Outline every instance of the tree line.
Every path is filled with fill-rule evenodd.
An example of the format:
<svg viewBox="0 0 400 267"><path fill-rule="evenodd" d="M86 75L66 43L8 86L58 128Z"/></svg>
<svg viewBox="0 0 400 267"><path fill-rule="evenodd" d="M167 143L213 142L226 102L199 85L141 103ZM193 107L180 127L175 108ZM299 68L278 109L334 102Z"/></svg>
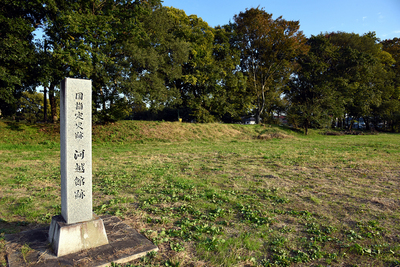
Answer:
<svg viewBox="0 0 400 267"><path fill-rule="evenodd" d="M257 122L273 123L277 114L285 114L289 124L307 129L315 127L351 127L351 122L363 118L367 127L382 125L395 132L400 129L400 76L399 61L400 42L398 38L380 41L372 31L363 35L341 32L324 33L307 38L300 29L300 21L289 21L280 17L274 18L262 8L251 8L239 13L226 25L212 27L195 15L186 15L184 11L171 7L164 7L161 0L47 0L43 1L5 0L0 5L0 108L2 117L32 121L56 121L58 117L59 87L61 80L67 77L91 79L93 87L93 118L97 123L129 118L136 119L178 120L204 122L239 122L243 117L254 116ZM43 32L43 38L35 42L34 33L38 29ZM39 86L44 87L43 94L34 90Z"/></svg>

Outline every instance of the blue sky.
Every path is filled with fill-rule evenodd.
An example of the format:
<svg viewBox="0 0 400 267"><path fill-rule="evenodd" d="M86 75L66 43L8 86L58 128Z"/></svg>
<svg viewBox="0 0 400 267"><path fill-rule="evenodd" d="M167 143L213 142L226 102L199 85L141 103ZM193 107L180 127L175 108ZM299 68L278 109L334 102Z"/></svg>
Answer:
<svg viewBox="0 0 400 267"><path fill-rule="evenodd" d="M266 12L273 14L273 18L280 16L287 20L300 20L300 28L307 37L318 34L322 32L333 32L340 31L352 33L353 32L361 35L370 31L375 31L378 38L382 40L387 39L400 38L400 0L290 0L163 0L163 6L172 6L185 11L187 15L194 14L201 18L213 27L226 24L233 20L233 16L243 11L247 8L257 7L259 6L264 8Z"/></svg>

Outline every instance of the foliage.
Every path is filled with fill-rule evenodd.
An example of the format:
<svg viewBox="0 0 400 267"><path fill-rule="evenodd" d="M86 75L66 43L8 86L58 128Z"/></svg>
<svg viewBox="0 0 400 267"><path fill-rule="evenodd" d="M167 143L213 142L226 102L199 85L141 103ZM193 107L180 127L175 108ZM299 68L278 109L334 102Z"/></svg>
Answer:
<svg viewBox="0 0 400 267"><path fill-rule="evenodd" d="M172 81L172 86L178 89L180 93L181 104L180 108L182 109L186 107L191 109L193 118L198 122L212 122L216 120L221 120L222 116L228 114L232 117L237 117L242 110L245 102L246 97L242 98L245 86L245 81L241 72L234 72L239 62L239 51L233 49L230 45L231 36L234 34L231 27L227 25L223 27L211 28L206 22L194 15L188 16L181 10L169 7L168 11L171 17L176 23L173 29L174 37L178 39L183 40L189 45L189 56L186 62L182 66L182 76Z"/></svg>
<svg viewBox="0 0 400 267"><path fill-rule="evenodd" d="M32 92L23 92L21 97L18 103L18 117L20 120L24 120L30 123L34 123L40 120L44 121L43 120L44 116L44 110L43 93ZM47 110L48 115L50 115L50 110Z"/></svg>
<svg viewBox="0 0 400 267"><path fill-rule="evenodd" d="M234 18L237 37L234 44L242 51L241 56L240 69L248 78L248 92L253 98L254 104L256 108L256 121L260 123L260 117L266 109L269 114L275 101L279 101L283 85L285 84L296 67L296 57L307 52L308 48L305 43L307 39L299 29L299 21L287 21L280 17L276 19L272 19L272 15L259 8L252 8L238 14Z"/></svg>
<svg viewBox="0 0 400 267"><path fill-rule="evenodd" d="M147 22L154 21L150 26L163 25L157 18L158 11L152 11L160 8L160 1L133 2L119 1L110 2L96 1L92 2L83 0L70 5L61 0L57 2L53 16L48 19L45 29L49 45L52 50L52 59L60 61L66 72L61 77L66 76L91 79L93 85L94 115L100 110L98 117L106 121L124 118L110 115L120 113L112 111L114 105L117 110L122 102L121 93L125 95L131 101L141 101L138 95L146 99L147 92L151 92L149 101L156 103L161 102L160 96L167 96L160 89L160 79L155 71L162 60L157 59L157 54L156 50L159 42L164 40L156 40L163 33L162 29L146 29ZM154 89L149 85L157 85Z"/></svg>
<svg viewBox="0 0 400 267"><path fill-rule="evenodd" d="M166 107L172 107L180 103L179 96L179 91L173 83L174 80L180 78L182 74L182 65L187 61L188 55L189 45L184 39L174 37L174 31L177 21L171 16L168 8L161 7L154 10L153 12L145 13L138 18L142 26L141 32L136 37L132 36L128 42L124 43L124 52L128 57L127 64L131 66L126 73L127 78L123 85L123 92L127 95L130 102L137 106L141 106L145 105L152 111L159 111Z"/></svg>
<svg viewBox="0 0 400 267"><path fill-rule="evenodd" d="M23 91L33 87L37 84L35 77L37 73L37 60L35 48L33 41L33 36L32 32L36 29L44 16L44 13L42 1L6 0L0 3L0 97L0 109L3 115L9 116L16 113L16 104Z"/></svg>
<svg viewBox="0 0 400 267"><path fill-rule="evenodd" d="M373 126L397 132L400 128L400 107L399 38L380 42L373 31L362 35L352 33L336 32L312 37L307 41L300 29L300 21L288 21L280 17L275 19L262 8L252 8L235 15L233 22L223 26L211 27L203 19L172 7L163 7L161 0L137 1L80 0L72 1L60 0L36 1L5 0L0 5L0 51L0 107L2 115L13 118L17 112L24 112L29 109L18 109L18 102L24 92L33 92L38 85L44 86L44 98L49 95L51 116L50 121L57 122L58 85L66 77L91 79L93 86L93 121L98 123L111 122L127 118L194 121L199 122L240 122L243 117L255 116L257 122L278 123L275 117L287 112L292 124L307 128L326 126L330 117L340 127L353 127L343 122L364 119L367 128ZM34 44L33 33L40 28L45 36ZM30 113L31 121L42 119ZM47 109L47 99L42 101Z"/></svg>
<svg viewBox="0 0 400 267"><path fill-rule="evenodd" d="M382 49L374 33L362 35L339 32L311 37L308 42L312 47L308 54L299 58L300 68L295 74L287 85L286 96L289 101L288 114L292 124L304 127L306 134L309 127L327 126L337 118L346 118L353 121L363 118L368 129L371 124L377 125L379 121L385 120L397 106L396 100L397 90L394 84L392 65L394 61L391 55ZM352 123L348 126L352 128Z"/></svg>
<svg viewBox="0 0 400 267"><path fill-rule="evenodd" d="M383 97L382 105L378 108L375 109L373 113L376 121L380 121L379 119L387 121L392 131L400 131L400 38L395 38L391 40L385 40L381 42L383 50L389 53L392 57L394 61L385 61L389 63L386 67L390 69L392 76L388 78L388 82L393 82L393 90L387 91Z"/></svg>
<svg viewBox="0 0 400 267"><path fill-rule="evenodd" d="M298 61L300 66L294 77L289 82L285 91L285 97L289 103L287 114L289 123L304 128L307 135L308 129L312 127L325 126L329 125L332 117L337 117L343 112L343 108L340 104L341 97L335 89L335 85L330 76L332 75L329 71L332 59L336 58L336 48L322 35L311 37L307 43L310 47L309 53L300 57Z"/></svg>
<svg viewBox="0 0 400 267"><path fill-rule="evenodd" d="M381 42L383 51L385 51L391 55L395 62L391 62L390 67L394 69L393 70L395 74L395 79L396 87L399 87L400 85L400 40L399 38L395 38L390 40L385 40Z"/></svg>
<svg viewBox="0 0 400 267"><path fill-rule="evenodd" d="M343 97L344 101L345 112L350 116L355 118L364 117L367 123L373 107L379 107L382 103L382 98L386 95L388 91L393 91L390 75L386 66L392 64L393 60L390 54L381 50L381 45L378 43L374 33L369 33L362 35L339 32L329 34L327 37L332 44L339 48L337 59L332 67L331 74L336 76L336 87Z"/></svg>

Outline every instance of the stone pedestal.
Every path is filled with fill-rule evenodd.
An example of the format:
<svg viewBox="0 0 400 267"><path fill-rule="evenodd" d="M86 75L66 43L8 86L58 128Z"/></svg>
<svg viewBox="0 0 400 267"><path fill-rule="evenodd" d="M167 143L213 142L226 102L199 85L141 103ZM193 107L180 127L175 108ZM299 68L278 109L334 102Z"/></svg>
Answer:
<svg viewBox="0 0 400 267"><path fill-rule="evenodd" d="M49 236L48 240L52 245L55 255L58 257L81 251L82 250L93 248L108 244L108 240L103 222L101 218L94 214L92 220L71 224L67 224L61 215L53 216L49 231Z"/></svg>
<svg viewBox="0 0 400 267"><path fill-rule="evenodd" d="M135 266L134 260L144 256L148 253L158 251L158 248L144 236L114 216L105 215L100 218L103 220L109 243L105 245L57 257L48 246L49 235L49 226L26 231L15 234L5 234L7 258L9 267L27 267L74 266L97 267L107 267L112 266L112 262L122 264L130 262ZM22 252L25 244L29 244L30 251Z"/></svg>

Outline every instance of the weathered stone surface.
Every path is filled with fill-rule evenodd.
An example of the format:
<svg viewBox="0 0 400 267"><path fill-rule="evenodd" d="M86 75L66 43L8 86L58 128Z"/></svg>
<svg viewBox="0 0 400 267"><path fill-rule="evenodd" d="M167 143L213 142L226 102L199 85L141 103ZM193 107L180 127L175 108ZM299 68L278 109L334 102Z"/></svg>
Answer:
<svg viewBox="0 0 400 267"><path fill-rule="evenodd" d="M54 216L50 225L48 241L52 244L55 255L62 256L77 252L86 249L93 248L108 244L108 240L102 219L94 214L92 220L73 224L67 224L61 215Z"/></svg>
<svg viewBox="0 0 400 267"><path fill-rule="evenodd" d="M67 78L61 83L60 110L60 127L61 159L61 214L68 224L92 220L92 89L91 80Z"/></svg>
<svg viewBox="0 0 400 267"><path fill-rule="evenodd" d="M6 241L7 255L9 267L23 267L28 266L33 267L72 266L110 266L111 262L120 263L125 263L141 257L152 251L158 251L158 248L146 238L140 234L134 229L125 224L118 218L114 216L102 216L109 244L58 257L54 253L49 244L48 239L49 227L27 231L12 235L6 235ZM24 244L29 244L29 251L22 254L21 249Z"/></svg>

